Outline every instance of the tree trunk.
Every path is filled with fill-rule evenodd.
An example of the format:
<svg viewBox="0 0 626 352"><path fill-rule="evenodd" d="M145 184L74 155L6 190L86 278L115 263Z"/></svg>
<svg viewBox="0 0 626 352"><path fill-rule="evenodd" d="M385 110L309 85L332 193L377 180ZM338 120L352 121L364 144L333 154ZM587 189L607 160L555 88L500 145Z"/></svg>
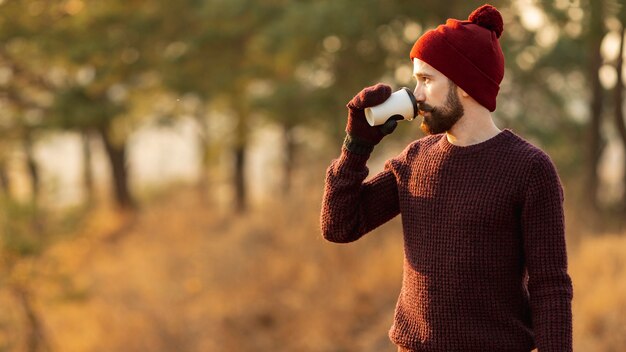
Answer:
<svg viewBox="0 0 626 352"><path fill-rule="evenodd" d="M33 204L37 204L39 198L40 188L40 176L39 169L34 156L33 151L33 145L32 136L30 131L26 131L23 142L26 159L27 169L31 180L32 200Z"/></svg>
<svg viewBox="0 0 626 352"><path fill-rule="evenodd" d="M11 198L10 183L6 166L6 162L4 158L0 158L0 190L6 198Z"/></svg>
<svg viewBox="0 0 626 352"><path fill-rule="evenodd" d="M106 128L100 128L99 132L102 138L105 148L106 153L110 163L112 180L113 184L114 198L118 207L122 210L132 210L136 209L136 203L130 192L128 184L128 171L126 165L126 147L123 143L120 147L112 141Z"/></svg>
<svg viewBox="0 0 626 352"><path fill-rule="evenodd" d="M587 174L588 184L586 188L588 202L596 213L599 209L597 195L599 184L599 178L597 169L603 149L602 142L601 133L603 94L603 88L600 82L598 73L602 63L602 58L600 49L602 40L605 33L603 21L603 1L591 1L591 18L589 38L590 52L591 56L589 64L589 75L592 91L592 99L590 103L590 122L588 138L588 155Z"/></svg>
<svg viewBox="0 0 626 352"><path fill-rule="evenodd" d="M247 211L248 207L247 190L247 186L245 181L246 177L246 156L248 141L248 127L247 123L248 113L247 109L241 105L237 105L236 109L237 115L237 124L235 130L235 142L233 147L234 167L233 183L234 189L234 209L237 214L241 214Z"/></svg>
<svg viewBox="0 0 626 352"><path fill-rule="evenodd" d="M26 155L26 159L27 169L30 177L32 194L31 202L34 207L34 211L32 216L31 223L33 227L33 231L37 234L43 234L45 227L45 222L44 213L39 211L40 185L40 175L39 168L34 156L33 148L32 131L27 130L24 136L23 144L24 146L24 151Z"/></svg>
<svg viewBox="0 0 626 352"><path fill-rule="evenodd" d="M211 180L210 181L211 174L210 172L213 161L210 140L209 127L205 114L199 113L194 115L194 117L200 127L199 131L200 131L198 140L199 144L199 153L201 157L200 176L199 174L198 186L199 194L202 200L206 201L210 201L209 197L209 192Z"/></svg>
<svg viewBox="0 0 626 352"><path fill-rule="evenodd" d="M247 189L245 181L246 146L242 144L239 144L235 146L233 151L234 155L234 178L235 202L235 212L240 214L247 211Z"/></svg>
<svg viewBox="0 0 626 352"><path fill-rule="evenodd" d="M626 216L626 125L624 121L623 106L623 93L624 83L622 78L623 70L624 38L626 31L626 22L625 20L626 10L622 8L620 15L622 23L622 28L620 34L620 42L619 53L616 64L616 68L618 80L614 90L615 98L615 112L614 116L615 120L616 128L622 142L622 146L624 153L624 159L623 163L624 171L622 183L623 188L623 192L620 207L621 212Z"/></svg>
<svg viewBox="0 0 626 352"><path fill-rule="evenodd" d="M30 293L22 287L13 287L12 290L14 296L23 311L27 323L26 336L26 351L30 352L49 351L51 350L46 338L40 316L35 310L32 303L32 299Z"/></svg>
<svg viewBox="0 0 626 352"><path fill-rule="evenodd" d="M210 201L208 197L210 188L210 179L211 175L210 170L210 157L211 153L210 150L210 146L205 138L200 138L200 142L199 145L201 158L200 173L198 183L198 187L201 198L206 201Z"/></svg>
<svg viewBox="0 0 626 352"><path fill-rule="evenodd" d="M286 196L290 194L292 187L294 164L295 160L296 144L294 138L293 126L287 124L283 125L284 148L283 171L283 176L282 193Z"/></svg>
<svg viewBox="0 0 626 352"><path fill-rule="evenodd" d="M83 131L81 135L82 135L83 168L83 181L85 196L85 202L89 205L93 204L95 193L94 180L92 168L92 153L90 144L91 138L91 131Z"/></svg>

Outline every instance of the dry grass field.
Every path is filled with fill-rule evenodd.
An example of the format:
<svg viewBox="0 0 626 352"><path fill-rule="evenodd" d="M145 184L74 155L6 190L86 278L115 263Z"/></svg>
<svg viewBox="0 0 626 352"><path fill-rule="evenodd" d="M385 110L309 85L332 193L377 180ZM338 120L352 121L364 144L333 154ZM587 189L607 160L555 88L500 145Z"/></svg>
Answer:
<svg viewBox="0 0 626 352"><path fill-rule="evenodd" d="M103 208L93 213L73 237L52 247L36 264L43 268L42 281L30 283L36 298L35 306L42 319L51 350L65 352L132 351L395 351L387 337L402 276L402 245L399 220L395 220L353 244L341 245L324 242L319 232L318 216L321 193L313 192L281 202L268 203L241 217L235 217L198 197L193 189L181 187L152 198L135 218L121 217ZM575 351L623 351L626 344L626 234L582 238L570 247L570 270L575 286L574 311ZM23 319L9 296L3 293L0 298L5 314L0 327L9 350L23 351L24 341L19 338ZM45 272L55 273L55 279L46 278Z"/></svg>

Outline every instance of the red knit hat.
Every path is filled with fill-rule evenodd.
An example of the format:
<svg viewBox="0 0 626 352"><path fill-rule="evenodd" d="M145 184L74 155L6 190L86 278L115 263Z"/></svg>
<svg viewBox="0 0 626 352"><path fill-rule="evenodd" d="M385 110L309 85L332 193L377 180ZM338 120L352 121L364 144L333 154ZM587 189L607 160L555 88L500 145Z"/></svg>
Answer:
<svg viewBox="0 0 626 352"><path fill-rule="evenodd" d="M446 76L478 102L490 111L494 111L496 107L496 98L504 73L504 58L498 39L503 31L503 20L501 14L495 7L486 4L474 10L466 21L448 19L445 24L427 32L417 40L412 49L410 55L411 60L417 58L427 63Z"/></svg>

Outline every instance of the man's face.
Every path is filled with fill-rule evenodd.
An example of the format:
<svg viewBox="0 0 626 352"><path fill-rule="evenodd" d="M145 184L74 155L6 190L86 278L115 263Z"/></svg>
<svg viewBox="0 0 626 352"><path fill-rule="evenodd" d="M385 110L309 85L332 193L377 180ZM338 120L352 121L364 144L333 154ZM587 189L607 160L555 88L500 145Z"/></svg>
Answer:
<svg viewBox="0 0 626 352"><path fill-rule="evenodd" d="M416 58L414 60L414 76L417 82L414 94L419 105L420 114L423 118L421 129L427 134L439 134L450 130L459 119L463 116L464 110L459 98L456 85L441 73L426 63Z"/></svg>

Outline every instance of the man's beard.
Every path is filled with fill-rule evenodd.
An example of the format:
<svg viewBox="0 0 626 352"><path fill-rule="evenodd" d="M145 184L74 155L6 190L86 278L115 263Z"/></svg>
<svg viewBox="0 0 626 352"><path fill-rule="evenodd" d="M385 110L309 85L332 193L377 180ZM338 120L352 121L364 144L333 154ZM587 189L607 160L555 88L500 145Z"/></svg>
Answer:
<svg viewBox="0 0 626 352"><path fill-rule="evenodd" d="M433 107L425 103L419 103L419 110L426 112L429 112L429 116L423 116L423 120L420 127L424 133L432 135L442 133L450 130L454 125L464 114L464 110L459 98L455 84L451 81L449 81L449 88L445 104L440 107Z"/></svg>

